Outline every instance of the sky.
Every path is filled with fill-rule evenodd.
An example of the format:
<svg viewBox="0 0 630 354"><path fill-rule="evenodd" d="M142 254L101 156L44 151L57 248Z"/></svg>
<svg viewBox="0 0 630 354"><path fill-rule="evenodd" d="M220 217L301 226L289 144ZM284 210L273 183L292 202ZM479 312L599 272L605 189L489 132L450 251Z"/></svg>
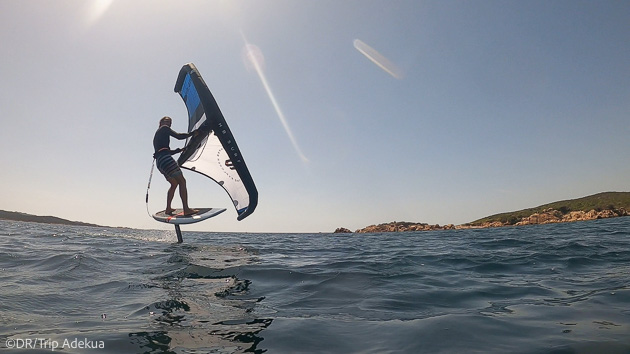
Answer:
<svg viewBox="0 0 630 354"><path fill-rule="evenodd" d="M195 64L214 95L236 139L260 194L255 213L240 222L223 188L203 177L185 170L191 207L227 207L225 213L182 230L230 232L331 232L340 227L355 229L386 222L407 221L435 224L461 224L494 214L607 191L629 191L630 171L630 1L533 0L529 1L315 0L0 0L0 166L0 209L106 225L145 229L172 229L148 216L164 208L168 183L155 169L146 205L145 199L152 163L152 139L161 116L172 116L174 131L187 130L186 106L173 90L180 67L190 62ZM172 139L171 148L181 147L183 142ZM182 205L176 195L173 206Z"/></svg>

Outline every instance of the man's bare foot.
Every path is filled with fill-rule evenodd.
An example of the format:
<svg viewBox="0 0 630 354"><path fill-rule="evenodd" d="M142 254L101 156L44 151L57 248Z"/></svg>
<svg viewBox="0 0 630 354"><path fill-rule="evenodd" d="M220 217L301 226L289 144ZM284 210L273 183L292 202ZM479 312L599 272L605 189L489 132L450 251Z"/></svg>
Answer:
<svg viewBox="0 0 630 354"><path fill-rule="evenodd" d="M170 215L172 215L176 210L177 209L168 208L165 210L165 214Z"/></svg>
<svg viewBox="0 0 630 354"><path fill-rule="evenodd" d="M184 211L184 215L186 216L194 214L198 212L198 210L196 209L185 209Z"/></svg>

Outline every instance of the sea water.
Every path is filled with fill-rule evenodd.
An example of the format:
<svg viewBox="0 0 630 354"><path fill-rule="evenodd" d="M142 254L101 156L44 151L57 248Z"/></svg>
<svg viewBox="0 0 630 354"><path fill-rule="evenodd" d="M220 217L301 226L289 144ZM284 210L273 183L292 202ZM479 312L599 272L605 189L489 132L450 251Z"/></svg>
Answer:
<svg viewBox="0 0 630 354"><path fill-rule="evenodd" d="M630 217L574 223L488 229L376 234L257 234L184 232L184 244L174 244L175 232L72 226L0 221L0 351L28 353L405 353L630 353Z"/></svg>

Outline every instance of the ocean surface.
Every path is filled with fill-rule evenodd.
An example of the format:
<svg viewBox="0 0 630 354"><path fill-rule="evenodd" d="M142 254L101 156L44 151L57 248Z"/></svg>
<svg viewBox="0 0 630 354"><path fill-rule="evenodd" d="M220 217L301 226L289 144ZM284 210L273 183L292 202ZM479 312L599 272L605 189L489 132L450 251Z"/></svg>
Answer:
<svg viewBox="0 0 630 354"><path fill-rule="evenodd" d="M298 353L630 353L630 217L574 223L489 229L377 234L257 234L185 232L183 244L174 244L175 232L66 226L6 221L0 221L0 352L37 353Z"/></svg>

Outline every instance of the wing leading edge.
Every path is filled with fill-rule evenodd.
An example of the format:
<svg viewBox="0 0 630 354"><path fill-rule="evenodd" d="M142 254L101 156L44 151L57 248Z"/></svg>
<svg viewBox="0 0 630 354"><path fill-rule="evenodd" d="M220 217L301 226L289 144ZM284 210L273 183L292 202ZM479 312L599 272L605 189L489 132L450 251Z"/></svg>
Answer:
<svg viewBox="0 0 630 354"><path fill-rule="evenodd" d="M194 64L190 63L183 66L180 71L175 86L175 92L179 93L187 108L189 121L188 132L198 130L202 133L188 139L183 151L178 160L178 164L182 167L201 174L221 185L231 198L238 215L236 219L241 220L253 213L257 205L258 193L252 178L234 138L214 98Z"/></svg>

